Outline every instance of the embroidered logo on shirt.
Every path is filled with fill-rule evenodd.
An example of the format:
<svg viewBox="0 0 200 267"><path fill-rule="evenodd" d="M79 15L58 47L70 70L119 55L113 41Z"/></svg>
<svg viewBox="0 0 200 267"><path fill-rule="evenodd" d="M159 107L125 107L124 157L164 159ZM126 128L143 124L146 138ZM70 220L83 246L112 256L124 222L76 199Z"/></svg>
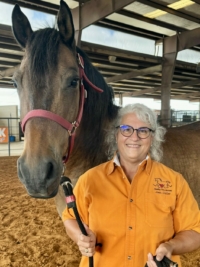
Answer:
<svg viewBox="0 0 200 267"><path fill-rule="evenodd" d="M167 180L163 181L162 178L155 178L155 184L152 185L154 185L154 189L156 192L157 193L170 194L172 190L171 189L172 186L170 181Z"/></svg>

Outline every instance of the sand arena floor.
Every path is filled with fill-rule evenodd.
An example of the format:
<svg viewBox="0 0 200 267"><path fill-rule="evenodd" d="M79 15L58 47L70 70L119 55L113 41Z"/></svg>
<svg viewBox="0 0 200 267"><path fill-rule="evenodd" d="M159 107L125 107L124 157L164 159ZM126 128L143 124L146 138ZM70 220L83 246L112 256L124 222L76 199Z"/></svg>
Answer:
<svg viewBox="0 0 200 267"><path fill-rule="evenodd" d="M34 199L28 196L24 188L17 178L17 172L16 161L18 157L0 157L0 267L77 267L80 259L80 255L75 244L67 237L61 220L58 215L53 199L45 200ZM200 249L194 252L186 254L182 256L183 267L200 267Z"/></svg>

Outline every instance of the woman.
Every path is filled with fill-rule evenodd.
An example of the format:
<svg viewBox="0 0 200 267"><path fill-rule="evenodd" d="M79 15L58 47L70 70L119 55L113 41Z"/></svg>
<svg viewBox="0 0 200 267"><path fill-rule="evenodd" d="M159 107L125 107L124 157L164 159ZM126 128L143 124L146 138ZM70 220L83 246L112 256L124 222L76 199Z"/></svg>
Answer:
<svg viewBox="0 0 200 267"><path fill-rule="evenodd" d="M80 265L82 267L88 266L88 257L94 255L94 266L113 267L120 266L143 267L147 261L148 267L155 267L156 263L153 259L154 254L159 262L166 256L181 265L179 255L197 249L200 245L200 213L196 202L187 183L180 174L158 162L162 156L161 144L164 139L165 129L157 124L156 116L152 110L141 104L133 104L121 109L118 118L115 135L117 146L117 151L113 159L88 171L80 177L76 185L74 192L77 197L77 206L89 236L82 235L72 211L66 208L63 214L63 219L66 230L70 238L76 242L83 256ZM95 247L95 243L102 243L101 249Z"/></svg>

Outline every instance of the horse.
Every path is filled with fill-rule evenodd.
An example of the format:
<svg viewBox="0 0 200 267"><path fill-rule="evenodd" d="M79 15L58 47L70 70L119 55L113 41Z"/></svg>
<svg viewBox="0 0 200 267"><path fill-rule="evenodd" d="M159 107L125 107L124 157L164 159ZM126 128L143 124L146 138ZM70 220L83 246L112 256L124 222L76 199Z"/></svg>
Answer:
<svg viewBox="0 0 200 267"><path fill-rule="evenodd" d="M200 167L199 169L200 163L200 121L198 121L182 126L178 127L168 128L165 137L165 141L163 144L163 157L161 161L163 163L174 170L182 174L185 179L188 183L200 208Z"/></svg>
<svg viewBox="0 0 200 267"><path fill-rule="evenodd" d="M75 184L79 176L89 169L111 158L116 147L115 141L110 134L114 128L119 108L114 102L114 95L111 87L107 85L103 77L92 64L84 52L75 45L73 20L71 12L67 4L61 0L57 20L57 29L49 28L41 29L33 32L29 21L17 4L13 10L12 17L13 33L18 43L25 51L19 70L14 73L13 80L19 94L22 125L25 137L24 150L18 160L18 177L24 185L29 195L33 197L46 199L55 197L57 210L60 216L66 205L62 188L59 184L61 176L65 173ZM200 121L191 125L168 129L163 147L164 156L162 162L173 169L182 173L190 185L195 197L200 205L200 195L199 191L200 183L200 171L199 167L200 149Z"/></svg>
<svg viewBox="0 0 200 267"><path fill-rule="evenodd" d="M19 178L24 185L29 195L36 198L51 198L56 196L56 205L60 217L66 205L63 191L59 183L63 173L70 178L73 184L77 181L78 177L87 170L105 161L112 156L113 152L109 133L114 126L114 121L117 116L119 107L114 104L114 94L111 87L107 85L102 75L92 64L84 52L75 45L73 20L71 12L67 4L61 0L57 18L58 29L54 28L47 28L33 31L28 18L24 15L19 6L15 5L12 14L12 27L14 36L18 43L25 51L20 67L13 75L13 83L17 89L20 101L21 120L25 138L24 149L17 162Z"/></svg>

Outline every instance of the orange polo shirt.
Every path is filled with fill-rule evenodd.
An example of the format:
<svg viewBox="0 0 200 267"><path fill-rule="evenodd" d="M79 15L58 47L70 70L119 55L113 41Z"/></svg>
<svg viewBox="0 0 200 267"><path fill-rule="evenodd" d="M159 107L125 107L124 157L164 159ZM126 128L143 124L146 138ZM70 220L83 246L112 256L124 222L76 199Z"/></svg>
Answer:
<svg viewBox="0 0 200 267"><path fill-rule="evenodd" d="M148 158L139 165L138 170L131 184L127 178L121 167L112 160L98 166L88 171L79 178L74 190L78 210L83 222L88 225L91 230L97 234L97 241L103 244L102 248L94 254L94 267L144 267L147 260L148 251L155 255L155 251L159 244L173 238L174 234L184 230L194 230L200 233L200 212L198 206L186 181L180 174L163 165ZM63 213L63 221L75 218L73 210L66 208ZM83 255L80 265L82 267L88 267L88 258ZM171 259L181 265L179 256L173 255Z"/></svg>

